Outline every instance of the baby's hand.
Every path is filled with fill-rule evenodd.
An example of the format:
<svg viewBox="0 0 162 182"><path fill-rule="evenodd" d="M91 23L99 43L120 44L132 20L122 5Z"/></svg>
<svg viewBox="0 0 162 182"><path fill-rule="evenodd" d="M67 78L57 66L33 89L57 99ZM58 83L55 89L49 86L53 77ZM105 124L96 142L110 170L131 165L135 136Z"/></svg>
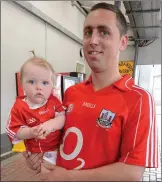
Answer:
<svg viewBox="0 0 162 182"><path fill-rule="evenodd" d="M50 134L53 130L51 127L51 123L49 123L48 121L40 125L41 129L39 135L39 136L44 137L44 138L40 138L40 139L44 139L45 137ZM43 135L44 136L42 136L42 135Z"/></svg>
<svg viewBox="0 0 162 182"><path fill-rule="evenodd" d="M45 137L43 135L43 131L41 127L41 125L39 125L37 126L32 127L30 128L31 136L32 134L33 138L40 139L44 139Z"/></svg>

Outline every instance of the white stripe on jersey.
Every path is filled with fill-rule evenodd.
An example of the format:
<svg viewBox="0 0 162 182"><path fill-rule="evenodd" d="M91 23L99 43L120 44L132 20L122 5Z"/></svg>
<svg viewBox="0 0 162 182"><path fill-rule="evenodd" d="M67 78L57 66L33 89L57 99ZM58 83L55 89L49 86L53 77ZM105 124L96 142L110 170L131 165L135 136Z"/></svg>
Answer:
<svg viewBox="0 0 162 182"><path fill-rule="evenodd" d="M149 132L147 140L147 144L146 157L146 167L149 166L149 156L151 160L151 162L150 167L154 167L154 163L152 162L155 162L155 166L157 166L157 157L152 155L154 155L154 150L155 148L155 153L157 156L157 147L158 149L157 145L156 147L157 143L156 141L155 143L155 147L154 144L154 140L155 138L155 142L157 139L157 127L155 132L154 131L154 127L156 126L155 122L156 122L154 116L154 105L152 99L152 98L149 92L145 90L140 87L133 85L132 87L145 91L145 93L147 93L149 99L149 103L150 113L149 112L150 119L150 123ZM134 139L134 143L133 148L135 147L137 132L140 119L142 106L142 96L140 100L140 110L137 124L135 137ZM142 95L139 91L140 90L133 89L129 88L127 84L130 79L131 81L131 78L130 78L125 82L125 86L130 90L137 92L141 97ZM125 162L128 157L129 155L129 151L128 153L125 160ZM150 150L150 145L151 147L151 153ZM153 108L153 112L152 110ZM154 124L155 126L153 126ZM151 142L151 146L150 144ZM154 135L155 134L155 137Z"/></svg>
<svg viewBox="0 0 162 182"><path fill-rule="evenodd" d="M154 156L154 152L153 150L155 146L154 145L155 140L156 142L156 138L154 138L154 136L156 132L154 132L154 123L155 125L154 121L155 123L154 112L154 105L152 99L152 98L149 92L140 87L136 86L132 86L135 88L145 91L145 93L147 93L149 99L149 103L150 113L149 112L150 119L150 123L149 132L147 140L147 144L146 157L146 168L147 166L154 167L154 162L157 163L157 158L156 160ZM149 162L150 160L150 164L149 166ZM155 151L156 154L157 151ZM150 150L151 148L151 152ZM156 150L158 149L154 149Z"/></svg>
<svg viewBox="0 0 162 182"><path fill-rule="evenodd" d="M14 137L15 133L11 130L10 131L9 125L10 127L11 118L11 114L9 114L9 117L7 122L6 129L7 133L10 134L9 137L10 135L13 136L12 139Z"/></svg>
<svg viewBox="0 0 162 182"><path fill-rule="evenodd" d="M132 79L132 77L130 77L125 83L125 85L128 89L136 92L141 96L140 101L140 107L138 119L136 128L134 140L133 145L133 150L134 148L136 143L136 139L138 131L138 128L140 120L142 107L142 94L136 90L134 90L128 87L127 85L128 81ZM124 161L126 161L129 155L129 151L127 155L126 156L126 157Z"/></svg>
<svg viewBox="0 0 162 182"><path fill-rule="evenodd" d="M6 134L12 138L15 136L13 135L9 132L7 128L5 130Z"/></svg>

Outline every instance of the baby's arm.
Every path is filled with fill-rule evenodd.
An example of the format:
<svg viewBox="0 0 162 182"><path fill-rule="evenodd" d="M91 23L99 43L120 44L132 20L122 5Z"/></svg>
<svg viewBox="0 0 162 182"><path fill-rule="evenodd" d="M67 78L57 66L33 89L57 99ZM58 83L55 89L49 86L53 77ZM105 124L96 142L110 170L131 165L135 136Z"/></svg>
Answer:
<svg viewBox="0 0 162 182"><path fill-rule="evenodd" d="M39 134L41 136L43 133L41 126L39 125L40 126L28 127L23 127L18 130L17 135L16 133L17 138L21 139L21 140L34 138L38 138Z"/></svg>
<svg viewBox="0 0 162 182"><path fill-rule="evenodd" d="M63 128L65 121L65 115L63 114L61 115L60 115L56 117L45 122L40 126L42 130L41 129L41 134L38 135L41 135L43 131L43 136L45 137L53 131L55 130L59 130Z"/></svg>
<svg viewBox="0 0 162 182"><path fill-rule="evenodd" d="M21 113L19 105L16 101L11 110L10 115L6 124L6 133L8 136L10 140L13 144L25 139L27 139L34 138L38 136L38 134L41 135L41 131L40 126L36 126L31 128L28 127L23 119L23 116L22 118Z"/></svg>
<svg viewBox="0 0 162 182"><path fill-rule="evenodd" d="M51 96L50 98L50 102L53 109L54 107L55 117L56 118L53 118L45 122L41 125L43 132L43 136L45 137L51 133L51 132L55 130L59 130L62 129L65 123L65 111L66 109L59 100L55 96Z"/></svg>

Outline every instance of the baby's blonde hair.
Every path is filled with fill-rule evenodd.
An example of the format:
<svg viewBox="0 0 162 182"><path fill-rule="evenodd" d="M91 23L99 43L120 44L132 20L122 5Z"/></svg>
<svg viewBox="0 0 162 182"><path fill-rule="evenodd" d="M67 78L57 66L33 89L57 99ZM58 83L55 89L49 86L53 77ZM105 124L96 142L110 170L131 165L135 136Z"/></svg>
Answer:
<svg viewBox="0 0 162 182"><path fill-rule="evenodd" d="M29 59L21 66L20 73L20 80L22 84L23 80L25 66L29 63L33 63L32 64L40 66L50 70L52 73L52 81L54 85L55 81L55 78L56 74L53 68L49 62L48 62L44 59L40 57L33 57Z"/></svg>

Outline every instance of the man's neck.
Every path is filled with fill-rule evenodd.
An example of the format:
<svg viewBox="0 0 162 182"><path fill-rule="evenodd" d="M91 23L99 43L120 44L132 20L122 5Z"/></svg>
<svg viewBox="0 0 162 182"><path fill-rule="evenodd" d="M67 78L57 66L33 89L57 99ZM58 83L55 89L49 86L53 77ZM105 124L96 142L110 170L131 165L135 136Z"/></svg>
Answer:
<svg viewBox="0 0 162 182"><path fill-rule="evenodd" d="M108 71L96 73L92 72L92 83L95 91L97 91L108 86L109 86L115 82L122 78L122 77L119 72L118 70L113 71L113 74L111 71L107 70Z"/></svg>

